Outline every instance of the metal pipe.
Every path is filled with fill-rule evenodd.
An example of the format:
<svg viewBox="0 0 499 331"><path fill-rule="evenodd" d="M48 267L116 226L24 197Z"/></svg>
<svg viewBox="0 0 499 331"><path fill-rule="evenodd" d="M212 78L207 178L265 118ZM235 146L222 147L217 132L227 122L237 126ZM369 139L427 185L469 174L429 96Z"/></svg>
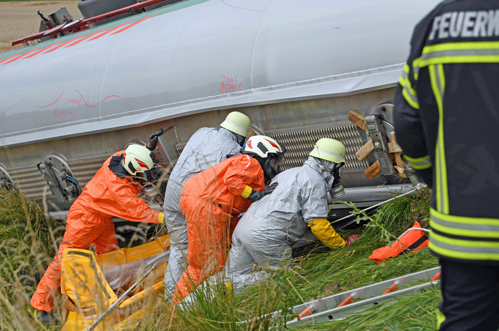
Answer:
<svg viewBox="0 0 499 331"><path fill-rule="evenodd" d="M155 269L162 263L162 260L160 259L136 282L117 300L103 313L88 327L84 330L86 331L90 331L94 329L98 324L101 321L106 317L107 317L112 310L120 304L133 289L137 286Z"/></svg>
<svg viewBox="0 0 499 331"><path fill-rule="evenodd" d="M369 203L369 205L377 203L393 197L395 193L396 194L404 193L411 190L416 187L412 185L407 183L405 184L397 184L378 186L347 187L344 188L345 195L338 198L332 199L328 193L328 204L332 204L338 201L351 201L356 203L356 204L360 202ZM335 207L340 206L340 204L336 204Z"/></svg>
<svg viewBox="0 0 499 331"><path fill-rule="evenodd" d="M418 187L410 191L404 193L400 195L371 206L362 210L362 212L364 212L384 204L397 199L417 191L420 188ZM355 213L353 213L337 220L332 221L331 224L333 224L349 218L358 214Z"/></svg>

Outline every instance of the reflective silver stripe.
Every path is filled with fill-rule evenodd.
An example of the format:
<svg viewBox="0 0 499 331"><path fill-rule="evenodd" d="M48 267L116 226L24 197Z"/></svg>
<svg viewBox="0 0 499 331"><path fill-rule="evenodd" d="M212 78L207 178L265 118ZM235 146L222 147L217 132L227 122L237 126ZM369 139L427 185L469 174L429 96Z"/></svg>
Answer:
<svg viewBox="0 0 499 331"><path fill-rule="evenodd" d="M408 80L408 73L405 72L405 70L402 70L402 75L401 75L403 80Z"/></svg>
<svg viewBox="0 0 499 331"><path fill-rule="evenodd" d="M319 147L314 147L314 149L320 153L324 153L332 156L340 158L344 160L345 158L344 156L331 152L321 149L317 148Z"/></svg>
<svg viewBox="0 0 499 331"><path fill-rule="evenodd" d="M416 95L412 94L412 92L407 85L407 82L403 87L405 91L406 91L408 96L410 97L412 101L419 104L418 99Z"/></svg>
<svg viewBox="0 0 499 331"><path fill-rule="evenodd" d="M431 161L428 157L428 159L423 161L415 162L406 157L406 158L413 167L415 166L418 167L423 167L429 165L431 166Z"/></svg>
<svg viewBox="0 0 499 331"><path fill-rule="evenodd" d="M443 178L444 174L443 169L443 160L442 156L444 152L444 150L442 150L443 145L440 141L436 143L439 144L439 151L438 155L439 159L440 187L439 191L440 197L440 207L441 207L440 211L444 213L445 209L444 199L445 199L443 183ZM439 74L438 66L435 66L435 72L437 83L438 88L440 92L440 97L442 105L442 112L441 116L443 116L443 94L442 87L441 78Z"/></svg>
<svg viewBox="0 0 499 331"><path fill-rule="evenodd" d="M442 102L442 108L443 106L443 97L444 91L442 81L442 77L440 77L440 73L439 68L436 64L434 67L437 84L438 89L440 93L440 97Z"/></svg>
<svg viewBox="0 0 499 331"><path fill-rule="evenodd" d="M433 222L437 223L437 224L445 227L449 227L459 229L467 230L484 231L488 231L499 232L499 220L497 226L495 225L470 224L454 222L449 221L441 219L436 216L432 214L430 217Z"/></svg>
<svg viewBox="0 0 499 331"><path fill-rule="evenodd" d="M413 92L410 87L410 82L408 78L408 74L403 70L401 77L404 83L405 84L402 84L404 89L409 97L410 97L412 101L418 104L418 99L416 95Z"/></svg>
<svg viewBox="0 0 499 331"><path fill-rule="evenodd" d="M249 130L249 129L242 127L232 122L226 120L225 119L223 123L234 126L237 128L238 128L246 132L250 131Z"/></svg>
<svg viewBox="0 0 499 331"><path fill-rule="evenodd" d="M442 145L439 137L437 140L437 152L438 164L439 180L437 181L439 198L439 212L444 212L445 205L444 202L443 173L443 165L442 154L445 152L441 149ZM435 80L437 84L437 87L442 108L443 106L443 88L439 70L438 65L433 65L432 68L435 75ZM443 108L442 113L441 116L443 116ZM440 119L441 122L444 119Z"/></svg>
<svg viewBox="0 0 499 331"><path fill-rule="evenodd" d="M488 56L499 55L499 49L464 49L462 50L450 50L438 51L422 54L421 60L423 61L434 58L443 57L471 56Z"/></svg>
<svg viewBox="0 0 499 331"><path fill-rule="evenodd" d="M486 247L474 247L464 246L452 245L439 241L433 237L430 237L430 242L434 245L441 248L453 251L461 252L466 253L486 253L499 254L499 246L498 248ZM477 242L471 241L475 244Z"/></svg>
<svg viewBox="0 0 499 331"><path fill-rule="evenodd" d="M444 212L444 199L443 180L443 176L442 155L441 146L438 141L438 138L437 141L438 150L437 148L439 161L439 166L438 168L440 179L438 182L439 187L440 203L440 208L439 212Z"/></svg>
<svg viewBox="0 0 499 331"><path fill-rule="evenodd" d="M414 75L416 78L419 74L419 70L420 70L419 64L418 66L414 66L413 69Z"/></svg>

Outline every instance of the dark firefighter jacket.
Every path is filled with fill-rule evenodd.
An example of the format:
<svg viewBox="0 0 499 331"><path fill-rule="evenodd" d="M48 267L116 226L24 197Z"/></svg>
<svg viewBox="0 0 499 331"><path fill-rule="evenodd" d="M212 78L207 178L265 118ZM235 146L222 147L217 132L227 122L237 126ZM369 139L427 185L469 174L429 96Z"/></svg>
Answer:
<svg viewBox="0 0 499 331"><path fill-rule="evenodd" d="M415 27L411 43L411 51L398 85L395 96L394 120L396 136L408 162L432 188L431 226L432 230L429 247L435 255L441 258L474 261L496 264L499 260L499 37L499 1L481 0L443 1Z"/></svg>

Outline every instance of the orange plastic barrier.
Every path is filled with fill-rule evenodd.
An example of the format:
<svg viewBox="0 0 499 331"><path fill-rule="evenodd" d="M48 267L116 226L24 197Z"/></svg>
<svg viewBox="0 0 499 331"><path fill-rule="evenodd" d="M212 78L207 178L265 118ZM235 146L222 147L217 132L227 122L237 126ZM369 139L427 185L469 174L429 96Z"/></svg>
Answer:
<svg viewBox="0 0 499 331"><path fill-rule="evenodd" d="M421 228L420 223L416 221L410 231L408 231L395 242L391 246L387 246L374 250L372 254L369 258L373 260L378 264L383 261L387 260L388 258L395 257L403 253L412 253L420 250L428 246L429 241L424 231L416 229Z"/></svg>

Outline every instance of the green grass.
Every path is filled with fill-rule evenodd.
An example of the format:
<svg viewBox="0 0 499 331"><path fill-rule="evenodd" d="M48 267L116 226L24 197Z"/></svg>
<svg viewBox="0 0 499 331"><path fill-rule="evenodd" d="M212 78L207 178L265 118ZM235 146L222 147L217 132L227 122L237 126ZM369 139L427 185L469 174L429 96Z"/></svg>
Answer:
<svg viewBox="0 0 499 331"><path fill-rule="evenodd" d="M372 251L393 241L417 220L427 227L430 190L423 190L418 197L404 197L382 206L372 217L359 213L358 222L369 217L370 223L356 230L340 231L344 239L353 234L362 234L361 238L349 247L333 251L317 242L296 253L290 267L272 271L269 280L248 287L239 295L235 296L223 284L225 280L221 279L215 284L205 284L195 292L196 300L186 307L176 309L175 314L171 313L170 308L159 295L151 316L143 319L137 330L191 330L195 331L222 330L268 330L270 325L283 330L284 320L272 321L270 317L260 317L276 310L288 311L292 306L384 280L430 268L439 264L426 248L413 254L403 255L378 264L368 258ZM45 326L35 322L30 314L29 299L34 289L34 284L27 284L17 280L27 272L21 266L28 260L33 266L46 264L53 255L53 241L49 239L51 227L41 229L45 235L36 237L36 231L26 230L16 224L36 224L45 228L47 220L36 205L21 198L9 196L4 192L0 197L0 235L3 239L1 252L6 252L9 245L23 248L14 248L14 262L2 261L2 275L6 267L12 278L0 278L0 288L8 287L0 293L0 330L23 329L24 325L30 325L33 330L46 330ZM354 314L342 321L300 327L296 330L428 330L434 327L436 319L434 312L440 300L439 290L431 290L420 295L404 297ZM14 302L5 298L13 293L22 299ZM4 200L9 201L5 206L12 212L1 208ZM286 318L291 321L296 315L289 314ZM54 237L62 237L62 232L56 232ZM25 238L22 246L18 238ZM17 240L7 244L10 238Z"/></svg>
<svg viewBox="0 0 499 331"><path fill-rule="evenodd" d="M0 189L0 330L6 330L37 329L32 319L27 315L31 313L29 301L36 288L36 284L53 257L58 243L55 239L63 234L63 228L50 218L46 216L37 204L25 199L21 194Z"/></svg>

